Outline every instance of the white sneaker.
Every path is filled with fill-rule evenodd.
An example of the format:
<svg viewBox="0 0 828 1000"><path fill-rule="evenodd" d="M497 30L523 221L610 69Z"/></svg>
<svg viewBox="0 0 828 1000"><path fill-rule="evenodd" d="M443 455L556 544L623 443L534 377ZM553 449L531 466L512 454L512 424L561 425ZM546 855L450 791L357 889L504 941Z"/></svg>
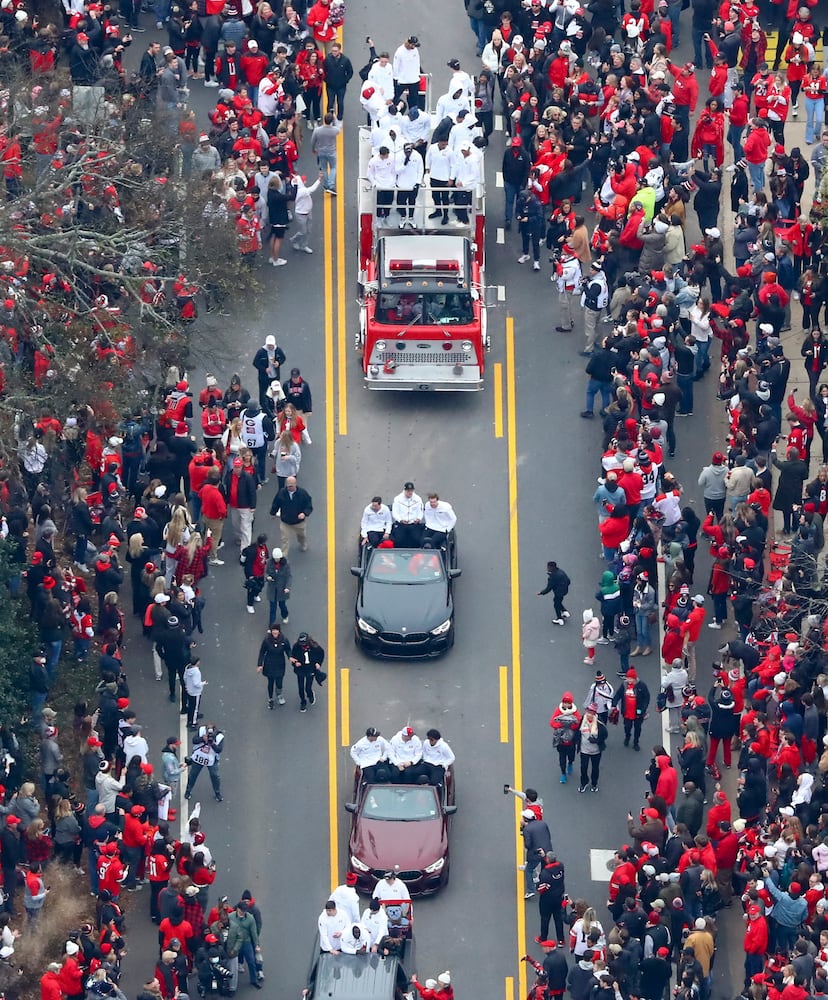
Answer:
<svg viewBox="0 0 828 1000"><path fill-rule="evenodd" d="M540 270L540 262L536 260L533 264L533 270L538 271Z"/></svg>
<svg viewBox="0 0 828 1000"><path fill-rule="evenodd" d="M248 614L253 614L255 613L255 609L251 606L247 606L247 610L246 608Z"/></svg>
<svg viewBox="0 0 828 1000"><path fill-rule="evenodd" d="M282 706L286 704L285 697L284 699L283 695L279 694L277 697L277 703Z"/></svg>
<svg viewBox="0 0 828 1000"><path fill-rule="evenodd" d="M565 610L562 614L564 619L567 619L571 617L570 613L569 612Z"/></svg>
<svg viewBox="0 0 828 1000"><path fill-rule="evenodd" d="M597 644L604 645L608 645L610 640L604 637L600 637L597 641Z"/></svg>
<svg viewBox="0 0 828 1000"><path fill-rule="evenodd" d="M722 627L721 624L715 621L713 621L708 624L708 628L717 630L721 630Z"/></svg>
<svg viewBox="0 0 828 1000"><path fill-rule="evenodd" d="M279 267L284 266L288 263L286 259L280 257L272 261L274 267Z"/></svg>
<svg viewBox="0 0 828 1000"><path fill-rule="evenodd" d="M225 561L218 559L213 559L209 561L210 566L211 565L217 566L221 566L225 565Z"/></svg>
<svg viewBox="0 0 828 1000"><path fill-rule="evenodd" d="M522 264L523 263L527 262L530 258L530 254L522 254L518 259L518 263Z"/></svg>
<svg viewBox="0 0 828 1000"><path fill-rule="evenodd" d="M205 81L204 86L207 88L218 88L219 84L217 80L211 80L209 81Z"/></svg>
<svg viewBox="0 0 828 1000"><path fill-rule="evenodd" d="M560 626L563 626L565 622L563 618L559 618L561 619L554 619L553 618L552 623Z"/></svg>
<svg viewBox="0 0 828 1000"><path fill-rule="evenodd" d="M262 600L262 599L261 595L257 595L255 598L256 603L257 602L261 602Z"/></svg>
<svg viewBox="0 0 828 1000"><path fill-rule="evenodd" d="M306 246L301 249L307 254L313 254L313 249L308 246Z"/></svg>

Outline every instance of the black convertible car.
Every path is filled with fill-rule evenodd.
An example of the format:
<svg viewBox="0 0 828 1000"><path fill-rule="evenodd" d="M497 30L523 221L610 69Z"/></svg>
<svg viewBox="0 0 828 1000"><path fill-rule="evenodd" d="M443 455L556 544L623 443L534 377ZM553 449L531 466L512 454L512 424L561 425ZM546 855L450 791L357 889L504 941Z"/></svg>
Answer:
<svg viewBox="0 0 828 1000"><path fill-rule="evenodd" d="M454 642L453 581L462 573L457 564L457 546L455 533L451 532L445 546L440 549L361 547L360 564L351 568L351 573L359 580L355 606L355 642L367 653L378 657L401 658L424 658L437 656L449 650Z"/></svg>

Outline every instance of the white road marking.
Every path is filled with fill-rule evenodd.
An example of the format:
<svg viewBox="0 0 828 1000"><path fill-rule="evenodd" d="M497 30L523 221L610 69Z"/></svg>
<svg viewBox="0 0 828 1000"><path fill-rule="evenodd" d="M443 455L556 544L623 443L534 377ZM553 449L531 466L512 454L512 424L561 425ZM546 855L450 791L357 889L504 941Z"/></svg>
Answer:
<svg viewBox="0 0 828 1000"><path fill-rule="evenodd" d="M496 230L496 243L501 245L505 244L505 229L499 226Z"/></svg>
<svg viewBox="0 0 828 1000"><path fill-rule="evenodd" d="M590 849L590 876L592 881L601 882L609 882L611 877L611 872L607 864L612 860L615 854L615 850L597 849Z"/></svg>
<svg viewBox="0 0 828 1000"><path fill-rule="evenodd" d="M504 121L502 115L494 115L494 129L497 131L503 131L504 127Z"/></svg>
<svg viewBox="0 0 828 1000"><path fill-rule="evenodd" d="M497 298L499 302L506 302L506 290L504 285L497 285Z"/></svg>
<svg viewBox="0 0 828 1000"><path fill-rule="evenodd" d="M496 171L496 188L503 188L504 186L503 176L501 171Z"/></svg>

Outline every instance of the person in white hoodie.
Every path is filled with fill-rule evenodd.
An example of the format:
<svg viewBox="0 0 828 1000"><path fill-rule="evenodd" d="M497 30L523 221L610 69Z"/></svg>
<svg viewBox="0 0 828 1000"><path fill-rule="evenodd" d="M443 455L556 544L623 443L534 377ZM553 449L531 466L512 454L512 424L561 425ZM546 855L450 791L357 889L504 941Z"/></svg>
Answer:
<svg viewBox="0 0 828 1000"><path fill-rule="evenodd" d="M313 251L308 242L312 224L312 211L313 207L312 194L319 188L323 178L322 170L320 171L316 180L312 185L306 186L303 178L299 175L295 175L293 179L296 189L296 194L294 206L294 221L296 225L296 232L291 236L290 241L294 250L312 254Z"/></svg>
<svg viewBox="0 0 828 1000"><path fill-rule="evenodd" d="M127 763L135 756L139 756L142 763L147 763L149 749L147 740L142 735L142 726L136 724L124 735L123 747L125 758Z"/></svg>
<svg viewBox="0 0 828 1000"><path fill-rule="evenodd" d="M397 169L397 158L391 151L388 146L382 145L373 155L367 166L367 178L376 190L377 219L387 219L390 212L390 206L393 202L396 185Z"/></svg>
<svg viewBox="0 0 828 1000"><path fill-rule="evenodd" d="M419 91L421 72L421 64L419 48L420 44L419 39L413 35L407 38L395 51L392 62L394 85L394 101L405 98L409 107L414 106L423 107Z"/></svg>

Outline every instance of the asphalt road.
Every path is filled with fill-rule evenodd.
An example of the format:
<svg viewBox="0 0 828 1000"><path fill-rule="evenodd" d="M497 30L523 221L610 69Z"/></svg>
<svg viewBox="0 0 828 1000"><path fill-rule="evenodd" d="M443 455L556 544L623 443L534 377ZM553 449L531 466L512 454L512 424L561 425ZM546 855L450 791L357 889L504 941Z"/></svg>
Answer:
<svg viewBox="0 0 828 1000"><path fill-rule="evenodd" d="M271 331L312 385L315 403L300 479L315 499L307 553L292 552L294 579L288 636L307 629L327 647L330 680L314 708L300 716L291 676L286 679L287 706L269 712L254 660L267 622L263 604L254 618L245 613L241 571L229 553L206 582L205 635L199 651L208 681L203 712L228 732L221 766L224 802L216 804L203 774L192 801L203 799L202 820L220 872L213 896L251 889L263 910L265 971L283 996L296 996L304 981L316 920L332 885L344 877L351 768L347 748L371 724L390 737L403 724L439 728L457 753L457 813L453 824L450 886L437 897L416 904L416 970L423 978L450 967L459 991L510 1000L525 986L525 967L517 962L538 930L536 899L524 904L521 875L517 871L516 804L502 795L503 782L539 788L570 892L603 906L608 871L592 882L593 849L611 850L625 839L625 811L641 804L648 754L623 750L617 730L611 734L598 795L578 796L575 781L561 787L547 721L565 688L583 701L593 672L581 663L580 612L592 604L602 567L591 499L598 470L600 427L579 419L585 382L581 332L556 334L556 300L547 263L539 275L516 265L519 240L514 232L499 246L494 233L502 218L502 194L494 180L503 151L503 135L495 135L486 158L489 199L488 282L505 286L506 302L489 313L493 344L484 392L460 396L367 393L352 347L356 318L355 123L360 120L355 82L350 90L338 200L315 195L313 256L290 253L287 268L261 268L263 292L249 307L199 326L193 387L201 387L204 370L214 370L224 385L234 369L254 391L253 353ZM421 494L435 488L456 508L463 577L456 583L457 639L453 652L434 663L381 664L362 657L352 640L354 582L349 574L360 511L374 492L391 498L410 477ZM437 98L448 81L447 59L456 56L472 71L475 45L461 6L425 0L415 6L349 3L344 46L356 69L363 64L365 35L392 51L409 32L419 34ZM136 622L127 654L137 711L146 725L156 765L165 737L179 730L178 710L166 700L166 685L154 684L149 653ZM699 469L717 443L718 407L712 403L678 426L679 447L674 466L692 498ZM155 933L146 917L145 892L134 902L142 916L130 919L127 992L137 989L152 960ZM551 599L537 599L551 557L572 577L571 623L563 629L551 625ZM278 529L267 513L275 487L275 480L262 489L257 526L277 545ZM597 662L613 681L617 662L611 647L599 647ZM653 655L637 665L656 695L658 663ZM660 739L660 721L654 712L643 730L644 749ZM203 114L215 93L194 83L192 104ZM705 590L708 560L700 556L697 585ZM300 165L312 177L315 165L306 151ZM711 655L719 632L703 639ZM138 53L153 34L139 35Z"/></svg>

